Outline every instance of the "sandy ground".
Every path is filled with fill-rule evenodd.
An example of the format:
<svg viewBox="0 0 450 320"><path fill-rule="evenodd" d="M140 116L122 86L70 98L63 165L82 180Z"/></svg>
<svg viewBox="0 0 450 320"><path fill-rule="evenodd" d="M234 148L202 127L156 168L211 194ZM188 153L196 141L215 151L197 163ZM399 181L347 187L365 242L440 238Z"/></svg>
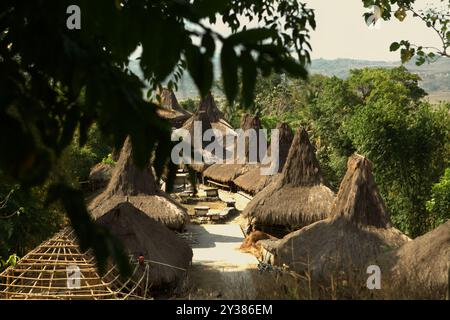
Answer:
<svg viewBox="0 0 450 320"><path fill-rule="evenodd" d="M239 224L231 223L233 224L217 224L189 225L187 232L192 234L192 240L193 258L189 281L191 286L190 291L193 296L190 298L196 298L196 296L214 298L235 298L241 294L239 287L244 287L249 297L254 294L253 282L251 273L255 271L258 262L254 256L239 251L239 247L244 238Z"/></svg>
<svg viewBox="0 0 450 320"><path fill-rule="evenodd" d="M245 225L246 220L239 215L228 222L221 224L194 224L188 225L185 235L191 244L193 251L192 267L188 277L188 299L251 299L255 292L253 275L256 271L258 261L253 255L239 251L239 247L244 239L241 226ZM234 200L236 208L241 212L252 198L219 189L220 202L198 203L194 205L183 205L191 212L195 206L206 205L213 209L219 209L226 206L227 201ZM202 184L199 188L199 196L204 196L204 187Z"/></svg>

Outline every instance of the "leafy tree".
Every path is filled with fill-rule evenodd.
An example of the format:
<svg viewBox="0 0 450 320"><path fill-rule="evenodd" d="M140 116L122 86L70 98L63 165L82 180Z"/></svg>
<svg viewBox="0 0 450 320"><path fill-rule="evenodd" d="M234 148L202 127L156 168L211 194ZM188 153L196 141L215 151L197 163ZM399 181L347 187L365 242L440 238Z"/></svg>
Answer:
<svg viewBox="0 0 450 320"><path fill-rule="evenodd" d="M424 23L425 27L429 28L433 30L440 42L440 47L427 47L420 44L414 44L407 40L402 40L391 44L390 51L396 51L400 50L401 59L403 63L407 62L415 57L415 61L417 65L422 65L426 62L433 62L442 57L450 58L450 54L448 50L450 46L450 0L445 0L433 1L433 4L428 4L427 9L423 10L419 10L414 7L415 0L363 0L365 7L370 7L376 4L381 10L383 20L389 20L393 16L399 21L404 21L408 15L419 20ZM366 19L370 18L371 12L365 14Z"/></svg>
<svg viewBox="0 0 450 320"><path fill-rule="evenodd" d="M77 131L80 146L86 145L89 127L96 122L99 129L119 149L127 136L131 137L134 161L140 167L147 165L152 153L156 155L153 165L159 177L167 164L171 149L169 124L158 117L155 104L144 100L142 96L143 82L127 70L128 57L140 45L143 50L139 65L154 91L168 78L171 85L179 79L184 69L189 72L202 96L210 90L214 78L212 63L217 41L221 42L221 61L224 90L230 103L237 97L239 75L242 82L242 98L246 106L252 103L255 84L258 73L267 76L272 71L285 72L298 77L306 77L305 65L309 60L309 30L315 28L314 12L300 2L287 0L260 0L128 1L31 1L25 2L5 0L0 2L0 139L0 169L7 178L21 185L23 190L46 182L65 149L70 145ZM62 202L83 249L92 247L96 255L100 271L104 270L107 256L115 257L121 269L126 270L127 258L115 244L115 240L103 229L93 223L86 209L82 192L64 182L63 178L48 187L48 203ZM67 7L75 4L81 8L81 30L70 30L66 27ZM234 33L226 38L211 30L206 23L215 23L218 16ZM248 28L239 21L241 15L264 26L259 28ZM168 175L173 176L175 170L170 170Z"/></svg>
<svg viewBox="0 0 450 320"><path fill-rule="evenodd" d="M409 109L392 99L381 99L374 103L370 103L358 110L353 118L345 124L346 130L356 149L373 161L376 180L386 200L394 222L398 227L412 236L417 236L429 230L428 217L425 204L430 197L431 186L442 173L449 157L445 150L449 137L447 128L450 121L448 117L448 111L434 112L428 103L421 103L417 109Z"/></svg>
<svg viewBox="0 0 450 320"><path fill-rule="evenodd" d="M35 187L30 190L25 190L18 185L7 183L4 175L0 175L2 182L0 185L0 257L6 257L16 254L22 256L35 246L47 238L53 233L56 232L63 222L62 210L57 206L46 207L43 199L45 195L45 187Z"/></svg>
<svg viewBox="0 0 450 320"><path fill-rule="evenodd" d="M450 168L447 168L444 174L439 181L432 188L432 195L431 199L427 203L427 209L430 214L430 223L432 227L436 227L450 219Z"/></svg>
<svg viewBox="0 0 450 320"><path fill-rule="evenodd" d="M419 102L419 100L428 94L419 85L420 77L416 74L410 72L403 66L395 68L372 68L354 69L350 71L348 82L350 87L365 103L376 100L381 96L391 95L390 99L396 100L405 105L413 105Z"/></svg>

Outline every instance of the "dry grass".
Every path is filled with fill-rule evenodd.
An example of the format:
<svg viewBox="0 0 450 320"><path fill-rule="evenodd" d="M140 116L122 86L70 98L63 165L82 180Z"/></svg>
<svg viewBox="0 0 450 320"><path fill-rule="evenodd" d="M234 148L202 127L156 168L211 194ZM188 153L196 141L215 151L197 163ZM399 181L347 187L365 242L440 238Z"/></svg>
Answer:
<svg viewBox="0 0 450 320"><path fill-rule="evenodd" d="M230 276L229 280L220 288L200 288L188 277L182 291L178 294L177 298L189 299L193 300L202 299L269 300L400 300L423 299L444 300L447 296L438 292L432 287L419 287L407 282L401 285L391 286L388 278L382 279L381 289L370 290L366 286L367 277L362 279L351 270L345 273L335 274L330 275L327 279L315 280L309 272L300 275L293 272L271 273L266 272L260 273L256 270L249 270L248 274L236 273ZM219 272L214 276L221 276Z"/></svg>

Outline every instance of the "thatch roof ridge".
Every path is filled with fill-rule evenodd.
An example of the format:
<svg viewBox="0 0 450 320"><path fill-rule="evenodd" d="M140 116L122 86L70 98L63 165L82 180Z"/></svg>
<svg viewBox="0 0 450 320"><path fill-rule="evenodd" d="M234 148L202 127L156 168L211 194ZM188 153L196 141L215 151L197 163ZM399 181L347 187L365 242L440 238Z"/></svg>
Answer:
<svg viewBox="0 0 450 320"><path fill-rule="evenodd" d="M334 193L328 188L321 174L320 167L315 155L314 150L309 142L307 134L304 129L299 129L296 133L289 152L288 158L283 169L282 173L260 192L256 195L243 211L244 216L255 218L254 225L282 225L291 228L299 228L325 218L329 216L334 198Z"/></svg>
<svg viewBox="0 0 450 320"><path fill-rule="evenodd" d="M292 130L288 124L284 122L280 123L278 123L276 127L279 131L279 172L282 172L283 169L289 154L289 151L292 144L292 142L294 138L294 134Z"/></svg>
<svg viewBox="0 0 450 320"><path fill-rule="evenodd" d="M251 169L255 165L250 165L239 163L225 164L227 163L218 163L212 165L206 169L203 173L204 177L222 183L231 183L235 179L246 172ZM258 131L261 127L261 123L259 117L256 115L252 115L246 112L243 116L241 120L240 128L245 131L250 129L254 129ZM249 155L249 144L246 138L245 145L245 159L248 159ZM234 147L234 153L235 157L237 157L237 144ZM237 161L237 158L234 160ZM259 148L259 141L258 146ZM259 159L259 153L258 156Z"/></svg>
<svg viewBox="0 0 450 320"><path fill-rule="evenodd" d="M119 160L114 169L113 175L105 191L92 200L88 207L92 215L96 218L98 218L110 210L119 203L128 201L151 217L161 222L170 228L177 229L181 229L188 219L187 211L167 194L161 191L155 180L153 173L150 167L145 168L142 170L135 166L132 159L132 147L130 138L128 137L125 142L120 154Z"/></svg>
<svg viewBox="0 0 450 320"><path fill-rule="evenodd" d="M279 162L278 173L271 175L261 175L261 165L257 164L252 166L243 174L237 177L233 182L239 189L253 195L259 192L269 185L273 180L277 178L279 173L282 172L285 163L288 155L289 151L294 135L291 129L287 123L279 123L276 127L279 131ZM268 153L272 150L268 149Z"/></svg>
<svg viewBox="0 0 450 320"><path fill-rule="evenodd" d="M155 181L152 171L150 167L140 169L134 165L132 155L132 145L130 137L127 137L120 153L119 159L116 164L113 174L105 192L109 196L125 196L148 195L156 194L159 189Z"/></svg>
<svg viewBox="0 0 450 320"><path fill-rule="evenodd" d="M365 225L372 225L376 227L388 227L390 223L387 209L375 183L372 171L372 164L368 159L360 155L355 154L349 157L347 164L347 171L341 183L332 211L335 218L341 217L353 223Z"/></svg>
<svg viewBox="0 0 450 320"><path fill-rule="evenodd" d="M302 186L310 186L322 184L328 185L321 172L320 165L316 157L314 148L310 143L307 131L302 127L297 130L292 142L291 145L286 162L283 168L280 183L283 185L288 184L295 187Z"/></svg>
<svg viewBox="0 0 450 320"><path fill-rule="evenodd" d="M206 130L211 129L212 129L212 125L211 122L208 117L206 111L200 110L202 111L198 111L191 117L186 121L182 127L182 129L186 130L190 133L193 138L194 136L194 123L197 122L201 122L202 132L197 132L203 136Z"/></svg>
<svg viewBox="0 0 450 320"><path fill-rule="evenodd" d="M303 272L309 269L319 275L328 275L332 272L349 271L356 266L358 271L388 249L399 247L411 239L398 230L390 226L383 202L373 181L370 162L362 156L356 155L350 157L346 176L341 183L339 192L333 204L330 216L326 219L313 223L286 236L280 241L277 251L278 263L284 263L289 265L298 272ZM365 270L360 273L365 274Z"/></svg>
<svg viewBox="0 0 450 320"><path fill-rule="evenodd" d="M242 118L241 120L240 127L243 130L253 129L258 130L262 128L261 122L259 116L255 114L256 115L253 115L249 113L245 113Z"/></svg>
<svg viewBox="0 0 450 320"><path fill-rule="evenodd" d="M169 88L164 88L161 92L160 94L161 98L161 106L166 109L175 111L180 113L184 115L190 115L190 113L181 106L178 101L175 94L172 90L167 89Z"/></svg>
<svg viewBox="0 0 450 320"><path fill-rule="evenodd" d="M198 111L205 111L207 114L210 121L211 122L219 122L223 117L223 116L222 112L218 109L213 96L210 91L205 97L201 98L201 99Z"/></svg>

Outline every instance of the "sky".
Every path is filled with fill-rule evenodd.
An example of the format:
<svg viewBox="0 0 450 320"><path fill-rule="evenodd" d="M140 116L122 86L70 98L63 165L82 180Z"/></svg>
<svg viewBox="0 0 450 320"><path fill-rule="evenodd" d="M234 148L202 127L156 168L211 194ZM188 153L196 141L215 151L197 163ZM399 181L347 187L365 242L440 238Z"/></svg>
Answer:
<svg viewBox="0 0 450 320"><path fill-rule="evenodd" d="M345 58L380 61L399 61L399 52L391 53L389 49L390 44L395 41L406 40L426 46L439 46L438 36L422 22L416 18L409 16L401 23L394 18L390 21L381 21L377 23L376 28L369 28L364 21L363 14L367 9L363 7L363 0L303 0L310 8L315 9L317 27L315 31L311 33L311 43L313 48L312 59L320 58L329 59ZM427 4L440 1L432 0L416 0L415 9L426 8ZM223 34L228 34L229 32L224 25L219 23L212 28Z"/></svg>

